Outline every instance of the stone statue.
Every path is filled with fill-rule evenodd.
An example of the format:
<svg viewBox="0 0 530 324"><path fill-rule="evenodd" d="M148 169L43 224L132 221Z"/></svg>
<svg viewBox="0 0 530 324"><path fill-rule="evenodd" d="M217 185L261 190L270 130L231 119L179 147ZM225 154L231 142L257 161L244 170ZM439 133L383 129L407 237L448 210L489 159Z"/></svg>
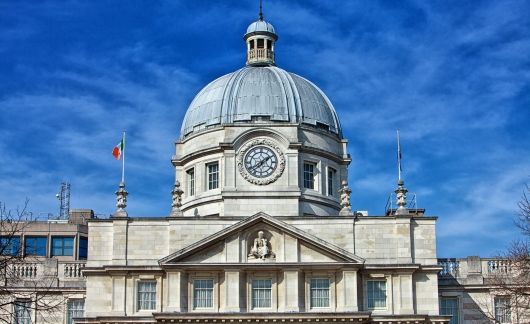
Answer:
<svg viewBox="0 0 530 324"><path fill-rule="evenodd" d="M251 248L250 252L249 257L254 257L257 259L262 259L262 260L271 256L271 254L268 245L269 244L268 240L264 237L264 233L263 231L259 231L258 233L258 237L254 239L253 245Z"/></svg>

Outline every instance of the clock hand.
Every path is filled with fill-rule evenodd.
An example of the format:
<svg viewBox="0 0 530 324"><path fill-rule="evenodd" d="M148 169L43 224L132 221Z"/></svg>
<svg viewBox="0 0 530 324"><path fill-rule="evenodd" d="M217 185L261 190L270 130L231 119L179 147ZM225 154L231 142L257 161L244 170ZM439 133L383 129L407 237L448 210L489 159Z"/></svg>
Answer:
<svg viewBox="0 0 530 324"><path fill-rule="evenodd" d="M261 167L269 158L270 160L270 156L267 157L256 164L250 171L253 171L259 167Z"/></svg>

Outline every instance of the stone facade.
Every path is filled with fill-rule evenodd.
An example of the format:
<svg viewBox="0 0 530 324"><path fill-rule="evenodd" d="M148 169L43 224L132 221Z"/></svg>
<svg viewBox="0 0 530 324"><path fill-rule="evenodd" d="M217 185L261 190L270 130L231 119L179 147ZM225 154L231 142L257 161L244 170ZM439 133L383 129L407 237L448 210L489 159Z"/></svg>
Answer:
<svg viewBox="0 0 530 324"><path fill-rule="evenodd" d="M380 320L397 321L405 317L415 321L447 322L447 317L439 316L437 274L440 269L437 263L434 240L436 217L393 216L382 217L340 216L322 218L314 216L274 217L261 213L251 217L191 217L97 220L90 223L90 258L84 271L87 278L86 322L107 322L110 318L131 321L157 321L161 318L177 320L197 316L220 319L229 317L263 319L286 316L309 316L316 319L348 318L363 322ZM270 306L264 308L254 307L252 299L252 281L257 278L266 278L272 280ZM194 282L198 277L213 281L213 295L210 307L198 309L194 307ZM156 308L146 312L138 307L138 284L142 280L156 283ZM323 278L329 280L329 296L325 307L312 307L311 302L311 278ZM384 282L385 288L384 306L375 308L368 305L367 283L374 280ZM260 239L260 232L267 248L265 257L252 255L254 247ZM103 300L100 296L113 296Z"/></svg>
<svg viewBox="0 0 530 324"><path fill-rule="evenodd" d="M90 221L90 257L83 272L86 277L86 313L81 323L148 322L240 322L315 321L448 323L449 317L439 315L436 248L435 217L424 216L423 210L408 210L403 205L399 214L392 210L385 216L372 217L351 210L359 203L350 200L351 189L347 188L348 168L351 161L338 117L330 101L318 87L310 81L274 66L274 49L278 38L273 27L261 17L246 30L247 66L214 80L199 92L188 108L172 162L176 173L171 216L163 218L129 218L123 202L112 219ZM117 200L126 201L125 184L121 183Z"/></svg>

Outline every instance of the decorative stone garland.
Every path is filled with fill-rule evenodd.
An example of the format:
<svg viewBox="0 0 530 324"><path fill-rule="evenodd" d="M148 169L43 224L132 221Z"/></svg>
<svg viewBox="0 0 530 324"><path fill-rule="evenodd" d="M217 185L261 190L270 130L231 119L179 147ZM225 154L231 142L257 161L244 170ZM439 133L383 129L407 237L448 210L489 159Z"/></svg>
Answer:
<svg viewBox="0 0 530 324"><path fill-rule="evenodd" d="M251 183L258 185L266 185L271 183L277 180L282 174L285 168L285 159L284 154L281 149L277 143L267 138L256 138L245 143L240 150L237 156L237 167L240 173L244 179ZM251 147L262 145L270 147L277 154L278 158L278 165L273 173L267 177L261 178L255 177L249 173L245 167L244 162L245 155Z"/></svg>

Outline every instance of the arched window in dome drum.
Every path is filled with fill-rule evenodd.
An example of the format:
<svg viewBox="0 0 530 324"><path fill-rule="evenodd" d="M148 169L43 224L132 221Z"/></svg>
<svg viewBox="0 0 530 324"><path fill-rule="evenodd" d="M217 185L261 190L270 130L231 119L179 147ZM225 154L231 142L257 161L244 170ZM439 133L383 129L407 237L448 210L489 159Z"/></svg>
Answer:
<svg viewBox="0 0 530 324"><path fill-rule="evenodd" d="M264 48L264 39L257 39L257 48L260 49Z"/></svg>

